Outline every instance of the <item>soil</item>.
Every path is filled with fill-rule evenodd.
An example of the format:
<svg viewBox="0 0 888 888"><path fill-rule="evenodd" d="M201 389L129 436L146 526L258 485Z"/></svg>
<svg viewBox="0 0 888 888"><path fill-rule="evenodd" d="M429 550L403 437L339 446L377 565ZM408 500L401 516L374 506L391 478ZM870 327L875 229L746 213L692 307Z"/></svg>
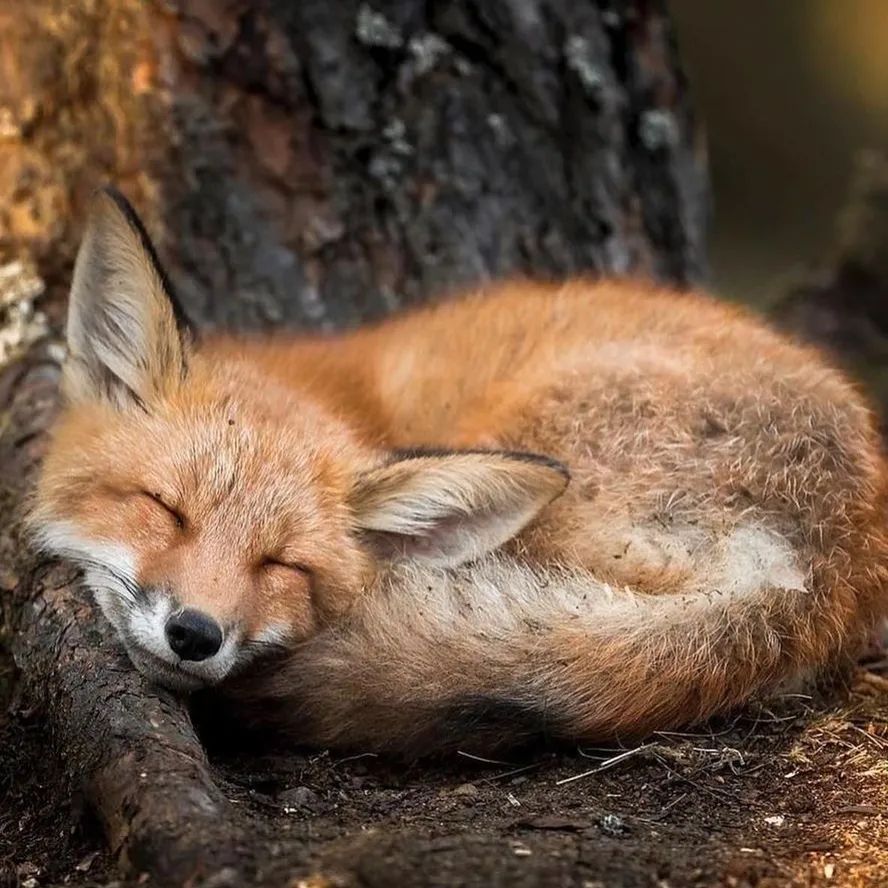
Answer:
<svg viewBox="0 0 888 888"><path fill-rule="evenodd" d="M460 756L446 762L404 765L370 756L340 758L328 753L227 750L208 736L215 776L255 840L245 852L258 884L302 888L338 888L342 886L572 886L590 888L601 886L874 886L888 884L888 685L883 661L857 673L850 689L834 690L826 700L791 696L694 733L660 735L633 749L537 750L510 761L486 762ZM64 778L38 713L23 711L16 701L14 667L0 652L0 688L5 696L0 724L0 886L116 886L114 860L103 846L100 829ZM201 885L219 887L239 884L226 869L214 871L210 862Z"/></svg>

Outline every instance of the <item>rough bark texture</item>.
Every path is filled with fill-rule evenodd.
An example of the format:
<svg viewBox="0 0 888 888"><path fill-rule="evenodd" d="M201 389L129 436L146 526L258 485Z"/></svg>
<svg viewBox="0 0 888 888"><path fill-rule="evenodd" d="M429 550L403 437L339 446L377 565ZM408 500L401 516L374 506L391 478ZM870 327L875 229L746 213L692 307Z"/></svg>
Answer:
<svg viewBox="0 0 888 888"><path fill-rule="evenodd" d="M701 278L706 194L683 81L676 67L672 36L660 2L596 3L591 0L464 0L360 3L175 0L152 4L136 0L42 0L25 5L3 0L0 99L13 149L0 168L0 192L15 195L0 215L0 237L69 261L87 195L101 179L113 179L135 200L159 238L191 314L199 321L241 326L291 321L302 325L351 324L447 288L507 273L645 272L678 284Z"/></svg>
<svg viewBox="0 0 888 888"><path fill-rule="evenodd" d="M682 285L702 276L706 189L684 86L662 4L651 0L612 3L587 0L376 0L372 3L268 0L82 0L0 0L0 257L33 259L48 288L42 307L58 332L65 288L88 194L105 179L115 181L144 213L189 313L200 325L246 328L282 323L316 327L352 325L455 286L512 273L642 273ZM212 872L217 884L238 884L252 856L232 807L214 782L183 705L146 688L111 645L67 570L30 561L18 528L5 537L6 580L5 619L15 630L14 651L29 694L42 707L69 775L95 807L126 873L149 872L162 886L190 882ZM40 345L3 377L2 523L16 527L55 403L57 365Z"/></svg>

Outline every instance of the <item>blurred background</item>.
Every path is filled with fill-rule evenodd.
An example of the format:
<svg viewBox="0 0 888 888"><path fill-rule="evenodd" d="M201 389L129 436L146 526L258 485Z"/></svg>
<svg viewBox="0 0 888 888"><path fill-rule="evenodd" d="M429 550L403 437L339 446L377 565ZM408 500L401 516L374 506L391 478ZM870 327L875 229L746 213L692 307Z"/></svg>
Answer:
<svg viewBox="0 0 888 888"><path fill-rule="evenodd" d="M714 286L725 295L761 304L780 290L782 276L796 266L820 259L834 241L832 226L846 195L855 157L861 150L888 148L888 0L778 0L771 2L733 0L669 0L697 111L707 128L715 208L710 255Z"/></svg>

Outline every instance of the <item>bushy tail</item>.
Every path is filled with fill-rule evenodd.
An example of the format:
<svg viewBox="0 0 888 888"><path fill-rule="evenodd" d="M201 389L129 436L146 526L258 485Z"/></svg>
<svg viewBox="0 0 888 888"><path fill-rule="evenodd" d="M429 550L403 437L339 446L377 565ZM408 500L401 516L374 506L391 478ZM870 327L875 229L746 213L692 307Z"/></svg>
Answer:
<svg viewBox="0 0 888 888"><path fill-rule="evenodd" d="M798 677L844 648L858 616L845 611L818 584L811 570L783 538L755 527L738 527L715 550L707 587L659 596L612 588L583 572L534 568L501 554L455 571L435 572L400 567L372 592L346 625L326 631L300 647L274 674L266 691L279 698L286 723L300 742L363 750L399 751L410 756L452 749L480 752L521 743L537 735L578 740L625 738L698 721Z"/></svg>

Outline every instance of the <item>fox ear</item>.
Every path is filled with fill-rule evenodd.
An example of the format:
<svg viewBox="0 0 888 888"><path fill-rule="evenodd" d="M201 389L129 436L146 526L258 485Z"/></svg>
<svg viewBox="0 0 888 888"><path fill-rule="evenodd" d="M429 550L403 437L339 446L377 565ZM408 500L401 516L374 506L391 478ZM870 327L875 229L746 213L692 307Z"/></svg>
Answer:
<svg viewBox="0 0 888 888"><path fill-rule="evenodd" d="M108 188L96 193L82 243L77 256L69 302L67 329L68 357L63 375L66 394L74 401L102 399L122 408L134 403L143 405L171 383L184 378L190 332L143 225L128 202L117 191Z"/></svg>
<svg viewBox="0 0 888 888"><path fill-rule="evenodd" d="M529 453L454 451L442 453L413 453L363 475L353 489L351 504L359 533L383 556L413 559L437 566L454 566L488 553L514 536L566 488L569 478L566 468L556 461Z"/></svg>

